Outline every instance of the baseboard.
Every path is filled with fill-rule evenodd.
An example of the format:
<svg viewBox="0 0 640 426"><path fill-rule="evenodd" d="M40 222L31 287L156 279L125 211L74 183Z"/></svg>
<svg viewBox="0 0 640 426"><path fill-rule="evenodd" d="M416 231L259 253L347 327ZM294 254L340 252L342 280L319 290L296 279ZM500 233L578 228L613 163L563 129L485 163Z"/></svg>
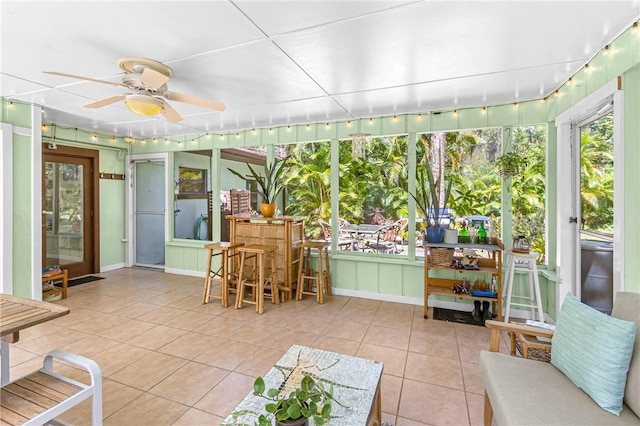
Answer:
<svg viewBox="0 0 640 426"><path fill-rule="evenodd" d="M103 266L100 267L100 273L102 273L116 270L121 269L126 267L126 264L124 263L118 263L120 264L115 264L111 265Z"/></svg>
<svg viewBox="0 0 640 426"><path fill-rule="evenodd" d="M423 305L423 298L418 298L398 295L394 295L379 293L364 291L332 287L332 293L337 295L362 298L376 300L392 302L415 305Z"/></svg>
<svg viewBox="0 0 640 426"><path fill-rule="evenodd" d="M169 273L179 275L183 275L197 277L205 278L205 271L186 270L174 268L170 268L166 267L164 268L165 273Z"/></svg>

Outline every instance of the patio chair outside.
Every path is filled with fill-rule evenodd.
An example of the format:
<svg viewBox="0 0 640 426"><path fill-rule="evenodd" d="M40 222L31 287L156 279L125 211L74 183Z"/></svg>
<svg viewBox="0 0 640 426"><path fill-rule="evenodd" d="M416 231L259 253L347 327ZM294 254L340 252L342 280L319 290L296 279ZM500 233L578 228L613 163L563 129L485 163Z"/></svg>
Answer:
<svg viewBox="0 0 640 426"><path fill-rule="evenodd" d="M351 250L353 243L353 238L346 238L340 235L339 234L338 243L338 250ZM331 242L331 225L324 221L318 219L318 224L321 226L323 233L325 241Z"/></svg>
<svg viewBox="0 0 640 426"><path fill-rule="evenodd" d="M369 239L365 240L365 246L363 250L374 251L378 253L399 253L396 246L396 239L399 233L401 227L397 222L384 227L372 235Z"/></svg>

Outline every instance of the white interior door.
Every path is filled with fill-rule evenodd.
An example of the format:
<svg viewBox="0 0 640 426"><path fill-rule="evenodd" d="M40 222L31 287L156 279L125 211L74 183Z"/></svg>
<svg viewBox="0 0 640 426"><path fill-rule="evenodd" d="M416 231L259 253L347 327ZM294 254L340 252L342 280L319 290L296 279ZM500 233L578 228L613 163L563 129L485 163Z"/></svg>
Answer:
<svg viewBox="0 0 640 426"><path fill-rule="evenodd" d="M581 144L582 132L590 122L608 113L611 104L613 113L612 135L613 141L613 159L616 165L612 172L613 200L613 229L606 230L613 236L612 250L609 254L613 259L612 273L613 277L613 294L624 289L624 210L624 119L624 96L619 79L614 79L561 114L556 118L557 136L557 175L556 179L557 215L557 245L556 270L559 280L556 295L556 319L566 294L571 293L578 297L582 296L582 278L592 272L600 276L602 272L591 271L585 264L585 271L582 270L582 247L587 239L593 237L594 233L588 228L583 230L582 222L583 210L582 205L583 191L581 179ZM594 234L600 237L600 232Z"/></svg>

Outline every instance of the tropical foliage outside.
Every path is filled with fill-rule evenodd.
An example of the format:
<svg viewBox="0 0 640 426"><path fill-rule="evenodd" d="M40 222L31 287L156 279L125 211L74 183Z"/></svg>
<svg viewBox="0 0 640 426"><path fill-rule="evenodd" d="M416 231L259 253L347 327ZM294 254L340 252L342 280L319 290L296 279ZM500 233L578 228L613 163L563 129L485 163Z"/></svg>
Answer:
<svg viewBox="0 0 640 426"><path fill-rule="evenodd" d="M502 177L495 166L495 161L502 154L502 128L487 128L472 130L421 134L416 145L416 165L419 174L426 161L430 160L435 173L443 166L445 179L454 181L448 206L459 219L471 215L486 215L495 222L495 231L500 234L502 204L508 200L501 200ZM408 216L408 136L371 137L365 141L365 156L359 157L350 140L339 141L339 217L353 223L375 223L382 220L393 221ZM526 163L519 175L503 180L509 186L506 192L512 204L512 236L526 235L532 243L532 249L540 254L540 261L545 262L545 173L546 125L530 125L511 128L512 150L522 155ZM280 154L289 157L285 175L286 193L286 214L307 217L305 233L308 238L322 238L322 232L317 220L329 222L331 214L330 171L330 144L329 141L280 146ZM590 176L587 187L591 190L583 194L583 214L588 225L597 226L612 214L613 189L612 184L612 161L609 155L602 153L611 141L611 120L592 125L593 131L582 139L583 160L582 164L583 176ZM443 149L440 156L431 155L436 145ZM424 225L418 223L418 233Z"/></svg>

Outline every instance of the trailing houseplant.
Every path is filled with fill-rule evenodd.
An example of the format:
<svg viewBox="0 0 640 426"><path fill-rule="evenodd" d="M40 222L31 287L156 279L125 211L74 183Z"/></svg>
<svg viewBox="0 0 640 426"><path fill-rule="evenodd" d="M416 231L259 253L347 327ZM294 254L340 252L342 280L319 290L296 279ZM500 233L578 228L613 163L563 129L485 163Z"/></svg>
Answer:
<svg viewBox="0 0 640 426"><path fill-rule="evenodd" d="M282 177L284 170L286 159L276 160L270 164L264 165L263 174L259 172L248 163L246 163L253 179L257 182L258 186L257 190L262 198L262 202L260 210L264 217L272 217L275 211L276 206L275 204L277 197L284 187ZM230 172L246 181L250 180L250 178L228 167Z"/></svg>
<svg viewBox="0 0 640 426"><path fill-rule="evenodd" d="M430 164L427 162L424 167L417 170L417 182L416 195L409 193L416 202L418 207L426 221L426 236L428 242L441 243L444 235L444 230L440 228L441 217L444 212L451 193L452 181L447 182L444 191L442 198L440 189L443 178L442 172L435 180Z"/></svg>
<svg viewBox="0 0 640 426"><path fill-rule="evenodd" d="M517 175L520 171L520 169L526 166L526 161L524 157L519 154L515 152L508 152L496 159L495 165L499 172L503 176L513 176Z"/></svg>
<svg viewBox="0 0 640 426"><path fill-rule="evenodd" d="M333 397L333 387L327 392L321 382L317 382L309 374L304 374L299 386L288 394L284 394L277 389L271 388L267 390L262 376L254 380L254 395L263 397L268 400L265 406L265 410L274 416L277 425L308 425L308 418L313 418L315 425L324 425L331 416ZM271 420L266 415L260 415L255 425L262 426L272 426Z"/></svg>

